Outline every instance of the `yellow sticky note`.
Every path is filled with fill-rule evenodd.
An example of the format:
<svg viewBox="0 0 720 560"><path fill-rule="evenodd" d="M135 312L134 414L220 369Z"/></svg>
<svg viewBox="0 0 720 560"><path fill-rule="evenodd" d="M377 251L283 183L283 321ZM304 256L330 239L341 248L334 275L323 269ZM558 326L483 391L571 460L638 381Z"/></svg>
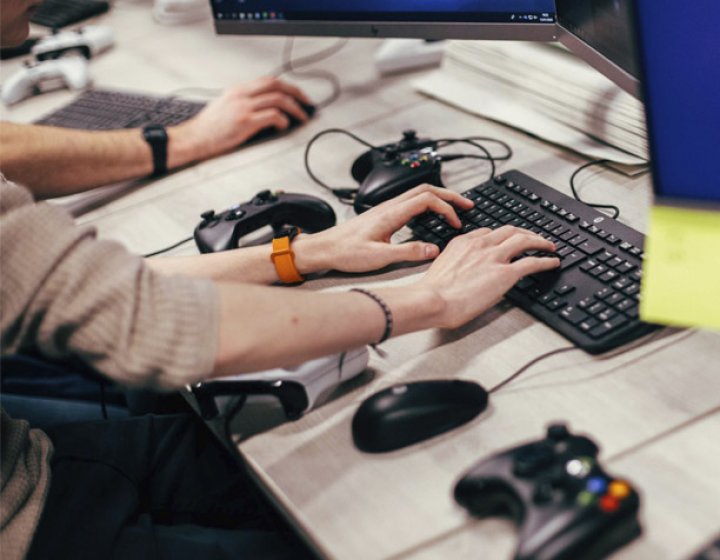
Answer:
<svg viewBox="0 0 720 560"><path fill-rule="evenodd" d="M649 322L680 326L706 327L720 329L720 211L696 210L663 206L656 206L651 210L650 228L646 241L640 312L641 318Z"/></svg>

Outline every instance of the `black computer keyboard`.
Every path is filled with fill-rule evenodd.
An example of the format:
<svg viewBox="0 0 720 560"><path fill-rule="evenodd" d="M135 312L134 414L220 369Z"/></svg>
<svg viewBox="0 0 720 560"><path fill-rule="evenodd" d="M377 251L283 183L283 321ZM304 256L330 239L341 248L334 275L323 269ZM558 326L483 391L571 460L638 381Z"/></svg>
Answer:
<svg viewBox="0 0 720 560"><path fill-rule="evenodd" d="M720 560L720 535L718 535L713 542L709 544L706 548L692 557L692 560Z"/></svg>
<svg viewBox="0 0 720 560"><path fill-rule="evenodd" d="M556 244L556 254L562 259L559 270L524 278L507 294L508 298L589 353L597 354L624 344L653 330L656 326L640 322L638 312L644 237L641 233L554 189L518 171L510 171L466 192L464 196L475 201L475 208L459 214L464 225L460 231L451 227L438 215L426 214L413 220L410 225L415 237L444 247L455 235L484 227L494 229L507 224L527 229L542 235Z"/></svg>
<svg viewBox="0 0 720 560"><path fill-rule="evenodd" d="M195 116L206 104L170 97L163 97L109 90L96 89L84 92L69 104L37 121L37 124L89 130L107 130L142 127L149 124L168 126L176 125Z"/></svg>
<svg viewBox="0 0 720 560"><path fill-rule="evenodd" d="M44 0L38 7L32 16L31 21L36 24L52 28L61 28L97 15L103 14L109 10L109 3L105 1L91 0Z"/></svg>

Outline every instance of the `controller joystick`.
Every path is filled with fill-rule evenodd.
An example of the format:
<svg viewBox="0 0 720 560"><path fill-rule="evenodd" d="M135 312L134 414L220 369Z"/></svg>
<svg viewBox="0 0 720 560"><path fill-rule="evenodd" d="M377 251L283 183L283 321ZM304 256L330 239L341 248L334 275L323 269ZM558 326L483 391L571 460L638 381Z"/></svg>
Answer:
<svg viewBox="0 0 720 560"><path fill-rule="evenodd" d="M240 238L264 226L270 226L277 230L286 225L294 225L307 232L316 232L335 226L336 218L333 209L324 201L313 196L264 190L260 192L250 201L236 205L218 214L213 210L204 211L201 215L202 220L195 229L194 238L201 253L208 253L228 250L237 248Z"/></svg>
<svg viewBox="0 0 720 560"><path fill-rule="evenodd" d="M454 495L457 502L478 517L501 515L513 519L519 527L519 540L515 555L515 560L593 560L603 558L639 535L641 531L637 518L640 497L629 483L605 473L597 459L599 448L590 438L571 434L565 425L559 424L548 428L546 438L507 450L475 464L455 486Z"/></svg>
<svg viewBox="0 0 720 560"><path fill-rule="evenodd" d="M354 162L351 173L360 186L355 196L354 209L359 214L378 204L401 194L423 183L428 183L442 187L441 175L441 159L435 152L437 142L427 139L420 139L414 130L403 131L403 137L400 141L382 146L364 153Z"/></svg>

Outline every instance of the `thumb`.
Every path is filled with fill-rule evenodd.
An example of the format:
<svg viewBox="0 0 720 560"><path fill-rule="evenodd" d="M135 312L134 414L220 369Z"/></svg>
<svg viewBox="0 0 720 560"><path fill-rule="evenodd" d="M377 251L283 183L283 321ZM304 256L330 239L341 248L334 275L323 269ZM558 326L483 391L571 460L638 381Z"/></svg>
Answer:
<svg viewBox="0 0 720 560"><path fill-rule="evenodd" d="M417 241L412 242L403 243L393 246L394 256L399 260L410 261L408 262L431 260L438 256L440 251L438 246L434 244Z"/></svg>

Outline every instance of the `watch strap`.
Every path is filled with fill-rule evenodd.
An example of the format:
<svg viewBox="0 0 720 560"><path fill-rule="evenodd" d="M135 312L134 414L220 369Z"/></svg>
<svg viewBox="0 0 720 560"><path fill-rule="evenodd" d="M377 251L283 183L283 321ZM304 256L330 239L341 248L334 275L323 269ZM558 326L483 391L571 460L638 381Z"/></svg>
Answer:
<svg viewBox="0 0 720 560"><path fill-rule="evenodd" d="M272 244L272 248L271 259L281 281L286 284L298 283L304 281L304 279L297 270L294 260L294 253L291 248L291 241L301 231L297 228L291 228L295 231L288 231L273 239Z"/></svg>
<svg viewBox="0 0 720 560"><path fill-rule="evenodd" d="M167 173L167 159L168 137L166 129L162 125L152 124L144 127L142 132L145 140L151 148L153 160L153 170L152 177L156 177L161 176Z"/></svg>

